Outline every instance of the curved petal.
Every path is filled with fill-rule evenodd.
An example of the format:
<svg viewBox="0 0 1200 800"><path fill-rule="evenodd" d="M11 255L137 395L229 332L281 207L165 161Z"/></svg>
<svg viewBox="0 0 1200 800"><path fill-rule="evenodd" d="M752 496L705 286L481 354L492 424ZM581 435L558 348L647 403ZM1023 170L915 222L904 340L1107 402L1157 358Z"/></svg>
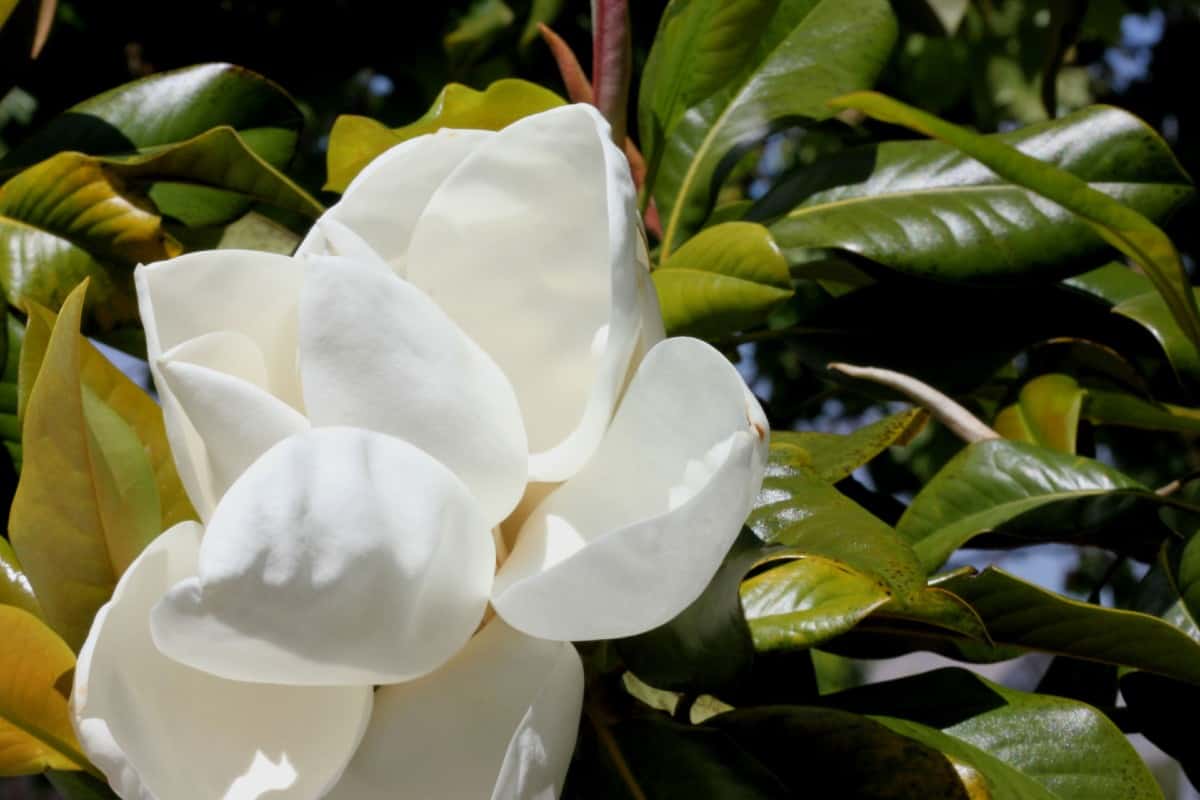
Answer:
<svg viewBox="0 0 1200 800"><path fill-rule="evenodd" d="M615 638L642 633L671 619L694 600L710 580L746 518L762 481L767 452L767 421L733 366L712 347L696 339L670 338L653 348L643 361L599 450L582 471L551 495L531 515L520 532L514 550L496 578L492 604L511 625L534 636L575 641Z"/></svg>
<svg viewBox="0 0 1200 800"><path fill-rule="evenodd" d="M395 798L400 786L405 797L438 800L445 798L489 798L496 800L542 800L559 796L573 751L583 698L584 675L581 661L571 644L530 638L494 618L453 660L431 675L413 682L383 687L377 692L374 712L364 741L340 782L329 795L330 800L366 800Z"/></svg>
<svg viewBox="0 0 1200 800"><path fill-rule="evenodd" d="M471 490L483 510L489 528L504 519L521 498L527 473L527 444L520 411L511 384L489 356L417 288L395 276L348 260L327 257L311 259L301 302L300 365L309 417L316 426L347 425L390 434L420 447L453 471Z"/></svg>
<svg viewBox="0 0 1200 800"><path fill-rule="evenodd" d="M241 474L260 456L277 443L291 435L305 431L310 427L308 419L288 405L252 383L227 373L164 356L159 365L162 382L169 389L201 441L190 449L193 454L204 453L208 469L201 475L214 506Z"/></svg>
<svg viewBox="0 0 1200 800"><path fill-rule="evenodd" d="M449 659L469 638L483 615L494 572L495 548L491 533L468 489L449 470L413 445L381 433L349 428L319 428L284 440L256 461L225 494L206 531L197 576L177 583L154 609L150 619L155 642L164 653L190 666L233 680L300 685L387 684L425 674Z"/></svg>
<svg viewBox="0 0 1200 800"><path fill-rule="evenodd" d="M150 637L149 610L171 584L194 573L202 530L198 523L179 524L156 539L125 572L108 604L99 611L77 663L71 704L79 740L90 759L104 772L117 794L126 800L211 800L215 798L319 798L338 778L359 743L371 715L371 687L290 687L247 684L223 680L176 663L158 652Z"/></svg>
<svg viewBox="0 0 1200 800"><path fill-rule="evenodd" d="M222 250L194 253L136 268L134 275L141 317L145 331L149 363L163 405L165 427L180 477L196 510L206 520L214 504L208 485L206 456L197 450L200 439L163 380L158 362L166 352L193 342L193 351L184 359L222 370L229 364L247 364L247 353L254 352L265 373L264 388L288 404L301 409L300 381L295 358L297 311L304 266L289 257L252 251Z"/></svg>
<svg viewBox="0 0 1200 800"><path fill-rule="evenodd" d="M408 276L497 361L515 387L530 442L530 477L536 481L559 481L569 476L594 452L609 421L634 348L639 318L635 247L639 230L635 192L624 155L611 141L608 125L593 107L574 104L521 119L482 144L441 184L415 226L409 251Z"/></svg>
<svg viewBox="0 0 1200 800"><path fill-rule="evenodd" d="M465 157L494 134L488 131L445 129L398 144L373 160L355 177L343 194L343 198L322 216L321 221L334 220L354 232L377 252L399 275L404 276L409 245L415 223L435 190ZM330 238L328 229L318 223L296 250L296 256L321 255L352 255Z"/></svg>

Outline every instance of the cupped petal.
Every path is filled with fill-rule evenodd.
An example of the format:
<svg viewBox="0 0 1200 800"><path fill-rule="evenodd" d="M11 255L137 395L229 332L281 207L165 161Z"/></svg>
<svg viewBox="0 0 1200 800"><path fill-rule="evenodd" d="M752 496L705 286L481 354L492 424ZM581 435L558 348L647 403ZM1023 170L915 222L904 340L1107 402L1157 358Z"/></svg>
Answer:
<svg viewBox="0 0 1200 800"><path fill-rule="evenodd" d="M159 650L185 664L232 680L299 685L385 684L420 676L440 666L464 645L482 618L494 573L495 547L489 527L468 488L444 466L414 445L380 433L354 428L319 428L285 439L252 464L222 498L206 531L196 576L176 584L151 613L151 629Z"/></svg>
<svg viewBox="0 0 1200 800"><path fill-rule="evenodd" d="M414 444L451 469L474 493L491 528L505 518L520 500L527 476L527 441L519 407L511 384L488 354L462 332L421 290L393 275L346 259L326 257L311 259L301 302L300 365L308 414L314 426L349 425L389 434Z"/></svg>
<svg viewBox="0 0 1200 800"><path fill-rule="evenodd" d="M100 610L78 658L71 706L79 740L88 757L104 772L116 793L126 800L250 800L268 795L272 798L320 798L339 777L357 747L372 713L372 687L288 687L227 681L187 667L162 655L152 643L149 620L150 610L170 585L195 573L202 530L198 524L185 521L154 540L124 574L108 604Z"/></svg>
<svg viewBox="0 0 1200 800"><path fill-rule="evenodd" d="M633 379L601 447L583 470L553 493L531 514L519 533L516 546L496 578L492 603L509 624L533 636L574 641L615 638L641 633L667 621L687 607L707 585L744 522L762 482L767 452L767 420L733 366L712 347L696 339L670 338L651 349Z"/></svg>
<svg viewBox="0 0 1200 800"><path fill-rule="evenodd" d="M189 451L205 459L206 470L200 473L204 488L214 507L227 490L254 461L274 445L287 437L307 430L310 426L306 417L255 384L231 374L170 357L164 357L159 365L162 382L171 392L200 440Z"/></svg>
<svg viewBox="0 0 1200 800"><path fill-rule="evenodd" d="M413 228L433 192L467 155L495 134L489 131L444 129L396 145L370 162L348 186L341 200L322 215L322 221L333 220L351 230L374 249L399 275L403 276ZM297 256L320 255L352 255L331 236L328 227L315 225L296 251Z"/></svg>
<svg viewBox="0 0 1200 800"><path fill-rule="evenodd" d="M530 443L530 479L557 482L573 474L595 450L610 419L631 357L639 327L636 252L639 229L635 192L624 155L611 141L609 126L591 106L573 104L521 119L481 144L445 180L430 199L413 232L408 257L408 279L421 288L494 358L516 389Z"/></svg>
<svg viewBox="0 0 1200 800"><path fill-rule="evenodd" d="M329 800L368 800L396 797L398 792L413 800L443 800L447 798L492 798L496 800L545 800L559 796L574 747L583 698L584 674L579 656L570 644L526 637L497 618L487 624L455 658L431 675L412 682L382 687L376 694L375 709L363 742L339 784L330 792Z"/></svg>
<svg viewBox="0 0 1200 800"><path fill-rule="evenodd" d="M164 354L175 349L177 357L219 370L247 368L256 360L261 373L260 386L294 408L302 409L299 374L296 362L297 311L304 266L288 257L252 251L221 250L194 253L136 268L134 276L150 365L162 402L166 430L180 478L192 502L203 519L207 519L216 499L211 496L207 462L199 437L162 378L158 363Z"/></svg>

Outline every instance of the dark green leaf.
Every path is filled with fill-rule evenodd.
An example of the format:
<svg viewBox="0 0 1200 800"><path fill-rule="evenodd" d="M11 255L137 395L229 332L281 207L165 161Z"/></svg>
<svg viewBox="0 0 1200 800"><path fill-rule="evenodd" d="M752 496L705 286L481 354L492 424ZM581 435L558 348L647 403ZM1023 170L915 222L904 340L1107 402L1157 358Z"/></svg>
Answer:
<svg viewBox="0 0 1200 800"><path fill-rule="evenodd" d="M1006 179L943 142L888 142L830 157L779 183L748 216L761 221L785 215L770 227L791 261L806 249L834 247L849 250L905 274L951 282L997 283L1018 280L1053 280L1091 265L1088 260L1102 254L1105 242L1088 224L1065 209ZM1192 194L1191 182L1162 140L1138 118L1112 107L1089 108L1058 120L1036 124L1008 133L978 138L987 145L1012 149L1049 163L1156 220L1162 220Z"/></svg>
<svg viewBox="0 0 1200 800"><path fill-rule="evenodd" d="M1100 462L1017 441L991 440L968 445L938 472L916 496L897 526L899 534L910 543L927 571L936 569L957 549L981 533L996 532L1039 540L1089 541L1089 534L1139 503L1159 503L1162 499L1135 481ZM1131 541L1124 544L1136 548L1140 543Z"/></svg>
<svg viewBox="0 0 1200 800"><path fill-rule="evenodd" d="M1192 346L1200 349L1200 314L1188 277L1177 252L1167 236L1136 209L1115 200L1071 173L1027 155L1001 142L978 135L887 97L873 92L861 92L838 99L833 105L839 108L855 108L883 121L902 125L947 142L986 166L1002 178L1030 190L1075 214L1106 242L1138 264L1150 279Z"/></svg>
<svg viewBox="0 0 1200 800"><path fill-rule="evenodd" d="M896 38L896 23L888 3L878 0L673 0L664 14L643 75L639 104L640 138L651 170L646 181L663 221L663 255L664 259L701 225L713 203L718 186L737 152L765 136L772 128L801 118L822 119L832 114L825 102L844 91L870 86L883 67Z"/></svg>

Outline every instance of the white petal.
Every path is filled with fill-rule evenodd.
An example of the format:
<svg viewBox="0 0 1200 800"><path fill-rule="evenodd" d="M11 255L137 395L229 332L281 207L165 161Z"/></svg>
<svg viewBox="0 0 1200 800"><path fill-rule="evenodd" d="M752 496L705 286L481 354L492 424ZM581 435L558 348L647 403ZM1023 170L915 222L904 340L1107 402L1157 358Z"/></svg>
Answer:
<svg viewBox="0 0 1200 800"><path fill-rule="evenodd" d="M303 265L288 257L252 251L222 250L194 253L136 268L134 276L142 322L145 330L149 362L163 406L166 431L182 483L201 517L207 519L215 499L210 495L206 456L197 450L200 439L162 379L157 361L168 351L191 344L192 350L184 359L222 370L230 364L247 364L247 352L255 352L265 376L263 387L292 407L301 408L300 380L296 362L296 324ZM221 353L226 346L234 349L228 353Z"/></svg>
<svg viewBox="0 0 1200 800"><path fill-rule="evenodd" d="M321 222L334 220L354 232L376 251L399 275L403 276L413 227L433 192L453 169L471 152L494 134L488 131L444 129L435 133L418 137L395 146L373 160L360 172L346 189L341 200L323 215ZM296 252L297 256L320 255L354 255L329 237L329 230L319 223L310 232Z"/></svg>
<svg viewBox="0 0 1200 800"><path fill-rule="evenodd" d="M419 289L391 274L361 266L350 260L327 258L312 258L301 302L301 371L309 416L315 426L348 425L390 434L416 445L447 466L473 491L491 528L505 518L520 500L527 474L527 441L513 387L491 358L469 338Z"/></svg>
<svg viewBox="0 0 1200 800"><path fill-rule="evenodd" d="M227 373L164 356L159 366L163 384L169 388L200 440L200 446L191 448L193 453L203 452L207 459L207 486L209 495L215 504L250 465L271 447L291 435L305 431L310 427L307 418L258 386Z"/></svg>
<svg viewBox="0 0 1200 800"><path fill-rule="evenodd" d="M436 190L413 231L408 260L408 279L423 289L498 362L516 389L530 443L530 477L537 481L559 481L569 476L594 452L609 421L634 347L640 313L637 300L636 245L639 232L635 192L624 155L611 141L608 126L592 107L574 104L521 119L479 146Z"/></svg>
<svg viewBox="0 0 1200 800"><path fill-rule="evenodd" d="M362 429L320 428L284 440L258 459L224 495L205 534L197 576L174 586L151 615L153 635L161 651L186 664L230 679L270 683L318 685L388 683L423 675L446 661L467 641L482 617L493 576L495 553L492 535L469 491L451 472L424 452L399 439Z"/></svg>
<svg viewBox="0 0 1200 800"><path fill-rule="evenodd" d="M202 529L195 523L181 523L158 537L126 571L109 603L100 610L79 656L71 702L79 740L88 757L104 772L117 794L126 800L248 800L265 796L278 800L320 797L337 780L360 740L372 711L371 687L291 687L231 682L186 667L159 654L150 637L149 610L171 584L194 573Z"/></svg>
<svg viewBox="0 0 1200 800"><path fill-rule="evenodd" d="M462 652L437 672L413 682L383 687L377 692L373 716L361 747L340 781L329 795L330 800L371 800L401 796L415 800L445 800L452 797L503 800L550 800L559 796L573 751L583 698L584 672L578 655L570 644L526 637L496 618L477 634Z"/></svg>
<svg viewBox="0 0 1200 800"><path fill-rule="evenodd" d="M637 634L668 621L692 602L708 583L743 524L761 484L767 454L767 421L733 366L709 345L695 339L671 338L653 348L642 363L599 450L581 472L548 497L523 525L514 550L496 578L493 601L498 612L513 626L532 635L563 640L607 639Z"/></svg>

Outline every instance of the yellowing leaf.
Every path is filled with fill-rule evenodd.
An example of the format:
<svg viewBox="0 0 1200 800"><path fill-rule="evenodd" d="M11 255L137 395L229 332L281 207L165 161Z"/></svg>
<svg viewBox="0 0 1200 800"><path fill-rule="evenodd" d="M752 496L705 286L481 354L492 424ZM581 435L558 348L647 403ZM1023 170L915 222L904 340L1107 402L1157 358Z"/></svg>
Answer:
<svg viewBox="0 0 1200 800"><path fill-rule="evenodd" d="M70 674L76 663L70 648L41 621L24 609L0 605L0 640L5 644L0 650L0 776L40 773L48 769L77 770L89 766L86 758L82 755L71 726L67 704Z"/></svg>
<svg viewBox="0 0 1200 800"><path fill-rule="evenodd" d="M343 115L337 118L331 131L327 160L328 176L325 190L342 192L359 172L372 160L390 147L413 138L444 128L499 130L524 117L562 105L564 101L553 92L538 85L518 79L500 79L481 92L459 84L449 83L424 115L412 123L393 130L369 118L352 115Z"/></svg>
<svg viewBox="0 0 1200 800"><path fill-rule="evenodd" d="M165 440L160 412L156 405L78 334L86 284L71 293L55 323L29 397L23 425L24 465L10 514L10 540L51 627L75 649L82 644L97 609L108 599L121 573L149 539L166 526L155 523L184 513L182 495Z"/></svg>
<svg viewBox="0 0 1200 800"><path fill-rule="evenodd" d="M40 609L28 579L22 571L10 544L0 537L0 605L15 606L40 616Z"/></svg>

